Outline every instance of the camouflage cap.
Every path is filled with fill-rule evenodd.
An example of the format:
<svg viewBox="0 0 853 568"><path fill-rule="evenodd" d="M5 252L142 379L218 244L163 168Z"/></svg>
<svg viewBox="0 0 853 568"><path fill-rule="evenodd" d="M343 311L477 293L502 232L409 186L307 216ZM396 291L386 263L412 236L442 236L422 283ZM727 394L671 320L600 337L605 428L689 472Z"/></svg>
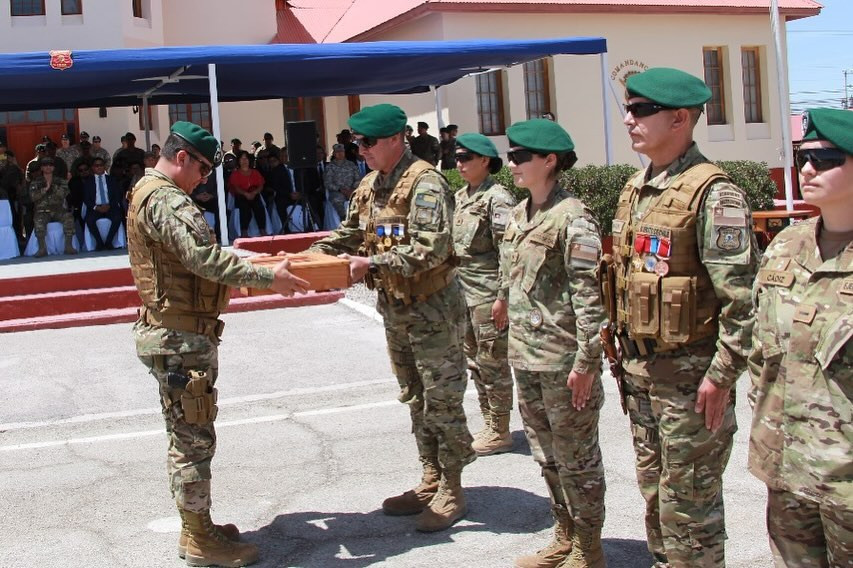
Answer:
<svg viewBox="0 0 853 568"><path fill-rule="evenodd" d="M386 138L405 130L407 118L404 111L399 107L388 103L366 107L349 118L348 123L353 132L372 138Z"/></svg>
<svg viewBox="0 0 853 568"><path fill-rule="evenodd" d="M506 134L512 146L519 146L535 152L545 154L554 153L559 154L574 150L574 144L568 132L557 123L546 119L537 118L515 123L507 129Z"/></svg>
<svg viewBox="0 0 853 568"><path fill-rule="evenodd" d="M644 72L632 75L626 80L626 88L629 96L643 97L664 106L674 108L688 108L701 107L711 98L712 94L705 82L697 77L677 69L660 67L648 69Z"/></svg>
<svg viewBox="0 0 853 568"><path fill-rule="evenodd" d="M847 110L824 108L809 109L803 116L803 126L804 134L803 141L812 140L827 140L846 153L853 155L853 111Z"/></svg>
<svg viewBox="0 0 853 568"><path fill-rule="evenodd" d="M498 156L498 151L495 145L490 139L483 135L478 133L464 133L456 138L456 144L457 148L462 147L481 156L493 158Z"/></svg>
<svg viewBox="0 0 853 568"><path fill-rule="evenodd" d="M178 121L171 126L171 133L183 139L195 148L215 167L219 166L222 161L222 153L219 142L212 134L200 126L190 122L182 121Z"/></svg>

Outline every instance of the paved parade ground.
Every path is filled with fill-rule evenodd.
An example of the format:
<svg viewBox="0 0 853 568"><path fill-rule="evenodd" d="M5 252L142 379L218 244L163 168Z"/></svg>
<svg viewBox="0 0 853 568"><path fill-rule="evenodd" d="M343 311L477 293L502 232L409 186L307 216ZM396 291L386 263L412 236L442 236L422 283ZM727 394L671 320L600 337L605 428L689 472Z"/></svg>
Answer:
<svg viewBox="0 0 853 568"><path fill-rule="evenodd" d="M448 531L426 535L414 531L414 517L386 517L378 510L383 499L414 486L420 474L407 408L396 401L396 382L391 374L382 326L362 304L348 300L331 305L224 315L226 326L220 352L218 450L213 465L213 520L236 523L260 550L260 567L360 568L365 566L414 567L511 567L514 557L540 549L549 540L551 524L546 489L526 446L517 410L512 421L515 452L477 459L463 474L470 514ZM175 551L180 521L168 491L165 464L166 441L155 382L136 358L129 324L0 334L0 392L0 568L182 567ZM645 547L642 500L636 486L627 417L621 413L611 376L604 376L607 399L599 423L607 480L604 546L610 568L648 567L652 564ZM765 488L745 471L749 414L746 398L747 377L741 378L738 391L738 433L725 480L729 566L747 568L771 567L764 522ZM472 384L465 402L472 432L482 426Z"/></svg>

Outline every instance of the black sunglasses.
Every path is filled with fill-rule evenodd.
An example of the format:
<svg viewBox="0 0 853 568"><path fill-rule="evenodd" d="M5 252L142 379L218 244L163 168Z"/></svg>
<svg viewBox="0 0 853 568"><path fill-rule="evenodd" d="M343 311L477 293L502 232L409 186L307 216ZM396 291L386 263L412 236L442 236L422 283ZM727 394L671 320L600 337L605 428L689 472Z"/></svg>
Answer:
<svg viewBox="0 0 853 568"><path fill-rule="evenodd" d="M353 141L357 146L362 147L368 149L373 147L378 144L379 138L373 137L361 136L363 137L353 137Z"/></svg>
<svg viewBox="0 0 853 568"><path fill-rule="evenodd" d="M512 150L507 152L507 161L519 165L531 161L534 155L541 155L536 153L529 150L523 149L518 150Z"/></svg>
<svg viewBox="0 0 853 568"><path fill-rule="evenodd" d="M202 177L208 177L212 171L212 167L204 162L200 157L190 152L185 149L184 151L193 159L197 161L200 165L199 172Z"/></svg>
<svg viewBox="0 0 853 568"><path fill-rule="evenodd" d="M651 102L634 102L636 103L624 104L625 113L629 113L636 118L641 118L650 116L664 110L674 110L673 108Z"/></svg>
<svg viewBox="0 0 853 568"><path fill-rule="evenodd" d="M469 162L479 156L473 153L467 152L460 152L455 154L455 161L463 163Z"/></svg>
<svg viewBox="0 0 853 568"><path fill-rule="evenodd" d="M798 150L796 157L796 162L798 170L802 170L807 163L811 163L812 166L818 173L842 166L845 162L848 155L838 148L811 148L813 149Z"/></svg>

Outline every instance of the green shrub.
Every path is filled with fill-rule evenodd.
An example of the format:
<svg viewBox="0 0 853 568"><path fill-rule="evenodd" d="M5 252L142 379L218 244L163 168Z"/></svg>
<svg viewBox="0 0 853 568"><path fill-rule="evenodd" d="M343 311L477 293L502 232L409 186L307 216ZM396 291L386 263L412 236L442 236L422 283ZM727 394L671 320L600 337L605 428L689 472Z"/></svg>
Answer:
<svg viewBox="0 0 853 568"><path fill-rule="evenodd" d="M607 166L590 165L565 171L561 175L560 184L569 189L590 208L599 224L603 236L610 235L619 195L623 187L638 168L627 164ZM773 208L773 199L777 189L770 175L766 163L747 161L723 161L715 163L729 175L734 183L743 189L752 210L767 210ZM509 168L505 166L493 177L514 194L519 202L528 197L529 193L526 189L515 187ZM456 169L443 172L454 190L458 190L466 184Z"/></svg>

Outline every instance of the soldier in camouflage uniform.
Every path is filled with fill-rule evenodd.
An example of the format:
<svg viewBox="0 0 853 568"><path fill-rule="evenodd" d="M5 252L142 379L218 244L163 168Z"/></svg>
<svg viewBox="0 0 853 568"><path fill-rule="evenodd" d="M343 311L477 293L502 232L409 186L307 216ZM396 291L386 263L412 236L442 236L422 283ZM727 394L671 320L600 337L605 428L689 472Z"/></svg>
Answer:
<svg viewBox="0 0 853 568"><path fill-rule="evenodd" d="M757 315L749 364L753 387L750 396L754 406L748 469L768 486L767 521L771 547L777 567L820 568L853 566L853 356L853 156L853 113L844 110L816 109L807 113L805 136L796 156L804 201L821 209L820 216L787 228L774 239L763 258L753 292Z"/></svg>
<svg viewBox="0 0 853 568"><path fill-rule="evenodd" d="M171 490L183 522L178 553L194 566L242 566L254 562L258 557L256 546L237 542L239 531L234 525L214 526L210 518L210 465L215 451L216 383L218 375L218 348L223 322L217 318L228 302L230 287L246 286L270 289L285 295L304 290L306 282L289 274L286 261L271 269L251 264L222 249L189 194L221 162L218 142L209 132L190 122L175 122L155 168L149 168L132 191L127 223L128 247L133 277L143 303L138 320L133 328L138 357L158 382L163 414L169 439L167 466Z"/></svg>
<svg viewBox="0 0 853 568"><path fill-rule="evenodd" d="M598 436L599 414L604 398L601 380L601 347L597 331L604 318L597 283L601 245L598 226L589 209L557 181L560 171L571 168L577 160L570 135L554 121L535 119L518 123L506 130L510 145L508 160L516 185L530 190L530 196L513 210L504 237L503 280L509 283L509 362L515 372L521 415L534 460L539 464L549 492L555 524L553 541L537 553L516 559L518 568L599 568L605 565L600 537L604 519L605 478Z"/></svg>
<svg viewBox="0 0 853 568"><path fill-rule="evenodd" d="M73 247L73 238L75 229L73 213L68 203L69 188L66 180L54 174L54 164L55 158L45 157L40 160L40 171L41 175L29 184L29 194L33 204L34 214L33 219L34 229L38 242L38 249L34 256L43 257L47 255L46 240L47 224L53 221L62 222L65 241L64 254L76 254L77 250Z"/></svg>
<svg viewBox="0 0 853 568"><path fill-rule="evenodd" d="M750 289L756 269L758 251L752 231L751 212L743 192L701 154L693 140L693 130L711 93L702 80L675 69L655 68L628 78L625 122L634 150L650 157L651 165L628 181L620 196L613 226L613 281L608 284L615 293L615 319L626 372L626 400L632 428L639 488L646 502L646 526L648 546L658 565L685 568L724 566L725 525L723 508L722 475L729 457L736 428L732 386L745 369L752 323Z"/></svg>
<svg viewBox="0 0 853 568"><path fill-rule="evenodd" d="M67 134L63 133L60 138L60 143L61 145L56 151L55 157L64 161L69 171L73 171L72 168L74 162L81 154L78 145L70 146L70 140Z"/></svg>
<svg viewBox="0 0 853 568"><path fill-rule="evenodd" d="M485 428L475 436L473 448L479 456L510 451L513 445L509 430L510 413L513 401L513 380L507 360L507 300L508 282L503 281L500 266L500 251L510 211L516 204L515 198L489 174L498 172L502 166L496 147L487 137L477 133L465 133L456 139L455 160L460 174L468 183L456 193L453 228L454 250L461 263L458 269L459 280L464 291L468 312L465 342L465 350L471 375L477 390L480 408L484 418Z"/></svg>
<svg viewBox="0 0 853 568"><path fill-rule="evenodd" d="M347 216L336 231L312 245L311 250L348 257L353 283L367 276L366 285L378 291L377 311L383 316L391 366L400 386L399 400L408 405L423 471L421 483L412 490L383 501L383 511L390 515L418 515L416 529L426 532L447 529L467 512L461 477L464 466L476 459L462 404L466 386L465 359L462 346L465 327L465 303L453 269L452 214L452 195L444 177L431 165L414 157L404 144L406 114L395 105L383 104L365 108L348 119L356 141L373 172L364 177L353 195Z"/></svg>

